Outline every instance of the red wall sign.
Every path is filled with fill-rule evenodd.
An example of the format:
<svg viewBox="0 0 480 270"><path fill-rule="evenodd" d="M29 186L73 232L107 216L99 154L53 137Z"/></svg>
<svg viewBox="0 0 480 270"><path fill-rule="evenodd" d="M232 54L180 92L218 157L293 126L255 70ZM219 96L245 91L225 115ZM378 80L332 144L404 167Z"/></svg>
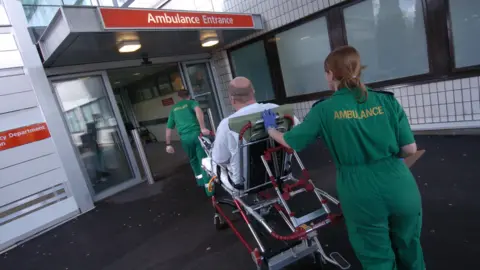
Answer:
<svg viewBox="0 0 480 270"><path fill-rule="evenodd" d="M18 128L6 131L0 132L0 151L6 150L12 148L28 144L34 142L46 139L50 137L50 134L46 123L39 123L28 126Z"/></svg>
<svg viewBox="0 0 480 270"><path fill-rule="evenodd" d="M162 99L162 105L165 106L170 106L174 104L174 102L173 98L169 98L165 99Z"/></svg>
<svg viewBox="0 0 480 270"><path fill-rule="evenodd" d="M254 28L253 15L231 14L215 13L193 12L164 11L158 10L150 10L115 8L99 8L99 10L105 29L161 29L204 28L216 29L227 28Z"/></svg>

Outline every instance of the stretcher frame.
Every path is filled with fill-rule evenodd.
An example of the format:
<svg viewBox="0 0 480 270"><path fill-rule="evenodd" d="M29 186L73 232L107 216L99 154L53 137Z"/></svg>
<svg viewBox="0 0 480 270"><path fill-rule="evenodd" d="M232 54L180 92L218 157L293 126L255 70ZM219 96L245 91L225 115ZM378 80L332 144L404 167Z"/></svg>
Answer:
<svg viewBox="0 0 480 270"><path fill-rule="evenodd" d="M232 190L223 184L219 179L215 180L216 187L221 187L232 199L226 200L212 196L212 203L215 210L214 222L218 230L223 228L225 224L229 226L249 252L258 269L265 269L274 270L281 269L307 256L312 255L317 263L325 264L329 263L341 269L349 269L350 265L339 253L335 252L327 255L319 239L317 230L342 218L342 214L333 214L328 205L330 203L340 207L340 202L331 195L314 185L307 170L296 152L283 146L279 146L270 138L264 128L261 116L257 114L255 123L247 119L239 131L239 147L241 175L243 177L244 148L257 143L266 142L269 146L260 158L268 175L268 181L261 185L251 186L249 177L244 178L243 189ZM252 218L266 230L270 236L279 241L295 241L300 243L291 246L287 249L266 259L263 255L266 249L257 232L252 226ZM290 209L288 201L292 198L308 192L314 193L319 203L319 209L300 217L295 217L294 212ZM256 243L255 249L248 243L219 205L228 205L236 209L231 213L240 213ZM261 214L265 209L272 209L272 206L292 232L287 235L281 235L274 231ZM288 131L294 124L292 114L284 113L294 111L283 106L276 109L278 129L282 131ZM248 203L243 199L256 189L272 188L276 197L265 197L260 201L253 204ZM300 179L294 178L290 170L292 159L296 161L302 171ZM209 158L211 158L209 146L211 142L201 135L199 139ZM277 157L279 153L284 154L283 167L278 163L279 159ZM207 171L214 180L217 176L211 172ZM226 170L222 165L216 165L221 169ZM313 223L314 219L325 218ZM252 118L249 114L245 119Z"/></svg>

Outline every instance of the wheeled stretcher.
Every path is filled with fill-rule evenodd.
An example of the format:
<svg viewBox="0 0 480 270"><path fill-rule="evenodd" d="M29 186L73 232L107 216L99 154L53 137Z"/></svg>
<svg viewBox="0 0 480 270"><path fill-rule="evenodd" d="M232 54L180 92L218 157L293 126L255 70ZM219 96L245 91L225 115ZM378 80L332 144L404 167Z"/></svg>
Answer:
<svg viewBox="0 0 480 270"><path fill-rule="evenodd" d="M334 214L330 207L339 209L339 201L314 185L307 170L303 165L297 153L274 142L268 135L264 127L261 112L236 118L230 119L229 124L230 129L238 133L241 175L241 181L232 181L226 168L213 162L211 158L211 151L213 147L213 138L203 136L199 138L208 157L201 161L203 168L212 178L207 188L214 189L212 200L215 211L214 222L217 229L222 229L229 226L250 253L258 269L281 269L310 255L317 264L330 264L342 269L350 269L350 264L337 252L327 255L318 238L319 229L342 218L341 214ZM278 130L287 131L293 127L293 109L289 106L276 107ZM249 228L242 233L234 223L235 216L240 217Z"/></svg>

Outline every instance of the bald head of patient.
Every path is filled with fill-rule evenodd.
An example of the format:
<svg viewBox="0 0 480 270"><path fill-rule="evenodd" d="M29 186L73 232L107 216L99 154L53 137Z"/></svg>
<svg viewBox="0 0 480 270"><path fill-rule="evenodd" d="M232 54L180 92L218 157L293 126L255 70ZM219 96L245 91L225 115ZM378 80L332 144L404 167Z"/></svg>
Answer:
<svg viewBox="0 0 480 270"><path fill-rule="evenodd" d="M244 77L235 77L229 84L228 88L228 92L231 104L237 111L242 108L246 106L251 104L256 103L255 96L255 91L252 84L250 80Z"/></svg>

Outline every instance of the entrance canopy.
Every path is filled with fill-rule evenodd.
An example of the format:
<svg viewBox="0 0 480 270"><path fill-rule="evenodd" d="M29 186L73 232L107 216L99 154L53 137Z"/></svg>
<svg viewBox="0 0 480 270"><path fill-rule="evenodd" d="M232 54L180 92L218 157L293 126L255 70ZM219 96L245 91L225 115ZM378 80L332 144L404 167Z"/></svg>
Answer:
<svg viewBox="0 0 480 270"><path fill-rule="evenodd" d="M260 15L199 12L114 8L83 7L63 6L59 10L39 40L39 45L44 61L44 67L56 67L118 61L139 59L148 55L149 58L178 56L194 54L208 53L217 48L233 42L264 28ZM138 46L142 48L132 52L121 52L119 51ZM217 43L213 47L202 47Z"/></svg>

